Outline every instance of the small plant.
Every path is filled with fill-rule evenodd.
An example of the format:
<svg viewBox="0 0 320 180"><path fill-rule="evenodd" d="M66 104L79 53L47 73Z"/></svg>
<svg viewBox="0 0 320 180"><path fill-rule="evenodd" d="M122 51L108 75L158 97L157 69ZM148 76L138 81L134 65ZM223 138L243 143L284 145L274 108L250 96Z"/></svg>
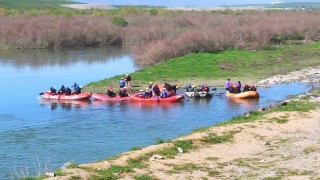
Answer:
<svg viewBox="0 0 320 180"><path fill-rule="evenodd" d="M274 118L270 118L269 121L270 122L275 122L279 124L283 124L288 122L289 120L286 118L282 118L272 117Z"/></svg>
<svg viewBox="0 0 320 180"><path fill-rule="evenodd" d="M166 140L162 139L158 137L158 138L155 139L157 145L158 144L162 144L166 142Z"/></svg>
<svg viewBox="0 0 320 180"><path fill-rule="evenodd" d="M133 147L129 150L132 151L141 150L143 148L136 146L134 147Z"/></svg>
<svg viewBox="0 0 320 180"><path fill-rule="evenodd" d="M111 20L112 24L122 27L127 27L128 26L128 22L127 21L126 22L124 18L120 17L113 17Z"/></svg>
<svg viewBox="0 0 320 180"><path fill-rule="evenodd" d="M219 136L218 136L214 134L210 133L210 134L204 137L203 136L202 142L213 144L217 144L230 141L233 139L233 134L231 133L227 133L223 135Z"/></svg>
<svg viewBox="0 0 320 180"><path fill-rule="evenodd" d="M311 146L311 147L304 148L303 152L306 154L308 154L316 151L317 149L315 147Z"/></svg>
<svg viewBox="0 0 320 180"><path fill-rule="evenodd" d="M134 176L134 180L152 180L153 178L147 174L142 174Z"/></svg>

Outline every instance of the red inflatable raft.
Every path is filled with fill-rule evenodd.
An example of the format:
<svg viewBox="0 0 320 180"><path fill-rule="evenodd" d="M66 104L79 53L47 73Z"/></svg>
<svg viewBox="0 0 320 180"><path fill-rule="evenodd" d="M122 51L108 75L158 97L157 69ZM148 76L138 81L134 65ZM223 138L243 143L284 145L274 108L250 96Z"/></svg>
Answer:
<svg viewBox="0 0 320 180"><path fill-rule="evenodd" d="M94 97L94 100L109 101L124 101L129 99L130 98L129 96L125 97L121 97L118 95L117 95L114 97L110 97L106 94L93 93L92 96L93 99Z"/></svg>
<svg viewBox="0 0 320 180"><path fill-rule="evenodd" d="M227 91L226 96L232 98L242 99L251 98L259 98L259 94L255 91L248 91L237 94L229 93L229 91Z"/></svg>
<svg viewBox="0 0 320 180"><path fill-rule="evenodd" d="M154 96L153 96L150 98L146 98L140 97L142 96L138 93L134 94L130 96L130 100L136 102L145 102L149 103L156 102L176 102L180 101L184 99L184 95L178 94L171 96L170 96L166 98L162 98Z"/></svg>
<svg viewBox="0 0 320 180"><path fill-rule="evenodd" d="M52 95L51 92L47 92L49 91L42 93L41 96L43 99L52 100L85 100L90 98L91 96L91 94L86 92L84 93L76 94L72 95L58 94Z"/></svg>

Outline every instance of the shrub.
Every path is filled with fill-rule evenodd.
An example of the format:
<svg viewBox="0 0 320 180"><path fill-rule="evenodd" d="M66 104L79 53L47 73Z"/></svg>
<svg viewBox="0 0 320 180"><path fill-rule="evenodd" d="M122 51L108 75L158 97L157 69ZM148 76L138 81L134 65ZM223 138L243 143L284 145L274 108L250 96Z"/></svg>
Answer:
<svg viewBox="0 0 320 180"><path fill-rule="evenodd" d="M128 22L127 21L126 22L124 18L120 17L113 17L111 20L112 24L122 27L127 27L128 26Z"/></svg>

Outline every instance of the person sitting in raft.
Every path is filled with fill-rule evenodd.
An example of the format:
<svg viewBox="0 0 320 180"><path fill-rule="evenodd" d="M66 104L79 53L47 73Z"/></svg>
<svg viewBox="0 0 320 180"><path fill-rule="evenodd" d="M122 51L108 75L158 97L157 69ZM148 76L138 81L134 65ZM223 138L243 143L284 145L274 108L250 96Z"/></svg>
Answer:
<svg viewBox="0 0 320 180"><path fill-rule="evenodd" d="M228 90L230 93L234 93L234 91L233 84L230 84Z"/></svg>
<svg viewBox="0 0 320 180"><path fill-rule="evenodd" d="M241 82L239 80L236 84L236 87L237 85L240 90L241 90Z"/></svg>
<svg viewBox="0 0 320 180"><path fill-rule="evenodd" d="M50 91L52 95L55 95L56 93L56 89L52 87L50 87Z"/></svg>
<svg viewBox="0 0 320 180"><path fill-rule="evenodd" d="M126 84L125 83L124 78L122 78L118 81L117 81L119 85L119 88L121 88L125 87Z"/></svg>
<svg viewBox="0 0 320 180"><path fill-rule="evenodd" d="M163 88L160 94L160 97L163 98L167 98L169 95L168 90L165 88Z"/></svg>
<svg viewBox="0 0 320 180"><path fill-rule="evenodd" d="M250 91L250 88L248 84L246 83L245 82L244 88L242 92Z"/></svg>
<svg viewBox="0 0 320 180"><path fill-rule="evenodd" d="M250 88L250 91L256 91L257 90L255 86L254 85L253 83Z"/></svg>
<svg viewBox="0 0 320 180"><path fill-rule="evenodd" d="M173 86L167 83L165 83L164 86L165 89L166 87L167 91L172 91L173 90Z"/></svg>
<svg viewBox="0 0 320 180"><path fill-rule="evenodd" d="M225 89L228 90L229 90L231 83L230 79L228 78L226 82L225 83Z"/></svg>
<svg viewBox="0 0 320 180"><path fill-rule="evenodd" d="M68 87L66 87L65 90L65 95L71 95L72 93L71 89Z"/></svg>
<svg viewBox="0 0 320 180"><path fill-rule="evenodd" d="M127 97L128 96L126 88L124 87L123 89L122 87L119 91L119 96L122 97Z"/></svg>
<svg viewBox="0 0 320 180"><path fill-rule="evenodd" d="M58 89L58 94L64 94L65 92L65 88L63 84L59 90Z"/></svg>
<svg viewBox="0 0 320 180"><path fill-rule="evenodd" d="M154 88L153 87L153 82L149 82L148 87L150 89Z"/></svg>
<svg viewBox="0 0 320 180"><path fill-rule="evenodd" d="M191 91L192 85L191 84L187 84L185 88L186 90L186 92L193 92Z"/></svg>
<svg viewBox="0 0 320 180"><path fill-rule="evenodd" d="M176 94L176 92L179 87L178 85L173 85L172 88L173 93Z"/></svg>
<svg viewBox="0 0 320 180"><path fill-rule="evenodd" d="M149 90L148 86L145 91L144 97L147 98L153 97L152 96L152 92L150 88Z"/></svg>
<svg viewBox="0 0 320 180"><path fill-rule="evenodd" d="M131 87L131 77L127 72L127 75L126 73L124 77L125 85L128 89L129 88Z"/></svg>
<svg viewBox="0 0 320 180"><path fill-rule="evenodd" d="M155 84L152 89L154 94L158 97L160 96L160 90L158 86L158 84Z"/></svg>
<svg viewBox="0 0 320 180"><path fill-rule="evenodd" d="M208 94L209 90L209 87L208 89L207 85L203 84L202 88L202 92L207 92Z"/></svg>
<svg viewBox="0 0 320 180"><path fill-rule="evenodd" d="M81 93L81 89L77 83L75 82L74 82L72 87L74 90L73 89L72 94L80 94Z"/></svg>
<svg viewBox="0 0 320 180"><path fill-rule="evenodd" d="M233 86L234 90L234 93L237 94L241 93L241 91L239 87L240 86L235 85Z"/></svg>
<svg viewBox="0 0 320 180"><path fill-rule="evenodd" d="M109 86L107 90L107 95L112 98L113 97L117 96L116 95L116 93L114 93L112 86Z"/></svg>

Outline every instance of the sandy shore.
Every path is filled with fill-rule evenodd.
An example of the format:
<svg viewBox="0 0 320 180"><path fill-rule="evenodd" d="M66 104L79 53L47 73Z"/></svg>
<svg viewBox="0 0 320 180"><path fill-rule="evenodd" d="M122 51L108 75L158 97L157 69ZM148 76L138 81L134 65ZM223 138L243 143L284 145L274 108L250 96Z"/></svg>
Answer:
<svg viewBox="0 0 320 180"><path fill-rule="evenodd" d="M307 112L274 112L266 114L254 122L213 127L176 139L179 140L191 140L193 144L197 147L186 152L179 153L172 158L151 158L157 150L172 147L173 143L166 143L147 147L140 150L132 151L123 154L116 159L94 163L80 165L79 168L66 170L67 175L49 178L62 180L77 177L80 179L87 179L94 174L93 169L107 169L113 165L126 166L129 159L138 159L145 156L145 158L141 163L144 167L135 168L131 171L118 173L114 173L117 178L124 179L133 179L138 177L142 177L154 179L261 179L269 178L273 179L314 179L320 176L320 108ZM316 67L294 72L287 75L282 75L271 77L258 83L259 85L268 86L272 84L297 81L308 82L320 82L320 67ZM232 139L218 144L204 143L203 139L212 135L218 136L222 136L227 133L232 133ZM312 100L319 104L320 98L314 95Z"/></svg>

